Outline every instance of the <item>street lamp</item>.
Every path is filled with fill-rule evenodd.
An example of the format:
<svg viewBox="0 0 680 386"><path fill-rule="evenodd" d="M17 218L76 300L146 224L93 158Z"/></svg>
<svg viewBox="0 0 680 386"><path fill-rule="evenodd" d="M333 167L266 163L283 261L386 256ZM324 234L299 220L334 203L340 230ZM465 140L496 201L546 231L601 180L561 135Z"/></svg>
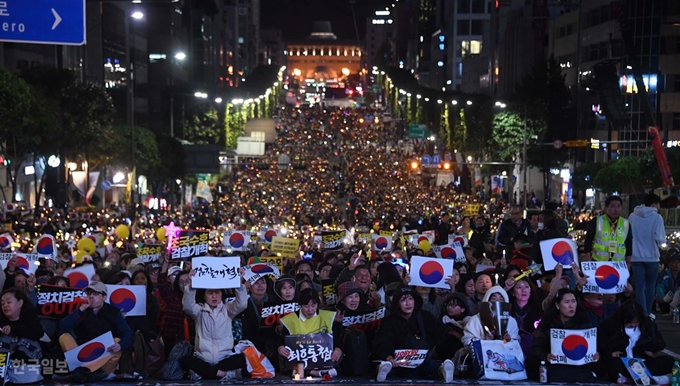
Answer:
<svg viewBox="0 0 680 386"><path fill-rule="evenodd" d="M137 20L143 19L144 18L144 14L140 11L136 11L131 14L131 17Z"/></svg>
<svg viewBox="0 0 680 386"><path fill-rule="evenodd" d="M221 104L223 100L221 97L218 97L214 99L215 103Z"/></svg>
<svg viewBox="0 0 680 386"><path fill-rule="evenodd" d="M174 58L181 61L185 60L187 55L183 52L179 52L175 54Z"/></svg>
<svg viewBox="0 0 680 386"><path fill-rule="evenodd" d="M136 158L135 151L136 147L135 142L135 79L134 75L136 58L134 54L136 50L135 44L136 40L135 33L135 24L134 22L130 25L130 36L127 37L127 48L130 76L129 80L130 84L129 88L130 106L131 145L131 173L134 172L136 165ZM134 184L132 184L130 194L130 217L135 219L135 197ZM138 10L133 12L130 16L137 21L139 21L144 18L144 13ZM130 38L132 38L132 47L130 47Z"/></svg>
<svg viewBox="0 0 680 386"><path fill-rule="evenodd" d="M208 95L207 93L199 92L195 92L194 95L196 98L200 98L205 99L209 96Z"/></svg>

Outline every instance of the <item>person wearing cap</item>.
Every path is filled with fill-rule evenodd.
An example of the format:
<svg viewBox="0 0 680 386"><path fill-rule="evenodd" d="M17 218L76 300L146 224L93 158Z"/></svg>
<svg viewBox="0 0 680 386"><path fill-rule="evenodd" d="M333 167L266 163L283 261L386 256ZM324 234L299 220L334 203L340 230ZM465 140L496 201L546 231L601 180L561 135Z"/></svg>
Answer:
<svg viewBox="0 0 680 386"><path fill-rule="evenodd" d="M462 341L465 346L469 346L473 340L493 340L494 336L489 334L489 330L484 325L481 318L481 313L474 314L465 326ZM494 286L487 291L483 298L482 303L498 302L509 303L509 298L507 292L500 286ZM507 329L501 337L504 341L514 340L519 341L519 328L517 322L512 316L508 316Z"/></svg>
<svg viewBox="0 0 680 386"><path fill-rule="evenodd" d="M395 358L395 350L403 349L418 350L431 350L440 342L444 335L441 322L431 314L422 310L422 299L410 286L403 285L395 290L392 299L392 314L383 318L375 337L373 354L376 359L381 361L377 370L377 382L383 382L391 374L411 379L415 377L431 377L439 374L447 383L453 380L454 365L452 361L447 359L443 362L432 359L428 357L415 369L399 367L399 363Z"/></svg>
<svg viewBox="0 0 680 386"><path fill-rule="evenodd" d="M117 341L106 350L113 354L107 358L93 362L84 367L95 373L99 369L102 376L99 380L112 377L122 354L122 350L126 350L132 345L133 333L127 324L120 310L106 302L107 288L104 283L93 281L84 289L88 302L83 304L77 309L64 318L59 325L62 334L59 338L59 343L63 351L67 351L98 337L103 334L110 331ZM81 371L74 371L74 375L82 377L85 373Z"/></svg>
<svg viewBox="0 0 680 386"><path fill-rule="evenodd" d="M372 309L364 299L365 295L364 291L358 287L356 283L352 281L342 283L338 288L336 302L336 310L343 312L349 311L356 312L362 312L369 311Z"/></svg>
<svg viewBox="0 0 680 386"><path fill-rule="evenodd" d="M588 225L584 244L586 253L589 260L602 261L630 261L633 250L633 234L629 221L621 216L621 208L623 204L623 200L618 196L609 196L605 202L605 213L596 217L590 221Z"/></svg>

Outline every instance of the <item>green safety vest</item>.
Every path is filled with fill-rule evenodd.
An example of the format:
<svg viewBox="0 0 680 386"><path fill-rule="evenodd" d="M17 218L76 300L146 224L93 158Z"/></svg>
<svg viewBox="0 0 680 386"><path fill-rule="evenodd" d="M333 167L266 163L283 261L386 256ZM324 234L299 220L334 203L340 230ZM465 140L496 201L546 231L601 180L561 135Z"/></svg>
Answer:
<svg viewBox="0 0 680 386"><path fill-rule="evenodd" d="M609 220L605 218L606 215L597 216L597 227L593 247L593 260L598 261L625 261L626 249L625 242L629 229L629 221L621 217L617 221L615 231L611 233L611 228Z"/></svg>
<svg viewBox="0 0 680 386"><path fill-rule="evenodd" d="M317 315L309 319L307 319L303 322L295 312L287 315L281 318L281 323L287 328L291 335L300 335L318 333L327 333L332 334L332 326L336 313L331 311L323 310L319 310Z"/></svg>

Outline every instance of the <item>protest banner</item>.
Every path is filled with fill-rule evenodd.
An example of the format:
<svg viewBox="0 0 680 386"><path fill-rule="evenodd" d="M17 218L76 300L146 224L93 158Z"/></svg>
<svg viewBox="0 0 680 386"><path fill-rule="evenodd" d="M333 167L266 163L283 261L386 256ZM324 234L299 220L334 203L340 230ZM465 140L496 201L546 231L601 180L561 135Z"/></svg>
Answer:
<svg viewBox="0 0 680 386"><path fill-rule="evenodd" d="M251 238L251 231L232 230L230 231L226 231L223 236L223 243L224 247L228 250L237 251L241 251L246 250L250 242Z"/></svg>
<svg viewBox="0 0 680 386"><path fill-rule="evenodd" d="M451 259L455 262L467 262L461 245L458 241L444 245L435 245L431 246L432 250L438 258Z"/></svg>
<svg viewBox="0 0 680 386"><path fill-rule="evenodd" d="M315 244L320 245L321 248L325 250L329 250L341 248L343 247L344 243L347 233L344 229L340 231L322 231L320 235L315 235L314 240Z"/></svg>
<svg viewBox="0 0 680 386"><path fill-rule="evenodd" d="M627 265L625 261L613 261L605 262L589 261L581 263L581 269L584 276L587 277L587 283L583 285L582 292L587 293L616 294L624 292L630 276Z"/></svg>
<svg viewBox="0 0 680 386"><path fill-rule="evenodd" d="M283 270L283 262L284 258L283 257L275 256L269 256L265 257L261 256L262 257L259 257L261 263L269 263L275 265L279 270L279 272Z"/></svg>
<svg viewBox="0 0 680 386"><path fill-rule="evenodd" d="M554 270L557 264L561 264L564 268L571 269L571 264L575 262L578 263L578 255L576 243L572 240L567 238L557 238L540 241L539 243L541 252L543 259L544 270L549 271Z"/></svg>
<svg viewBox="0 0 680 386"><path fill-rule="evenodd" d="M409 243L413 244L414 246L418 246L420 242L426 241L430 243L431 245L434 241L434 236L430 234L415 234L410 236L409 237Z"/></svg>
<svg viewBox="0 0 680 386"><path fill-rule="evenodd" d="M639 358L627 357L620 357L629 374L635 385L641 386L658 384L648 369L645 364L644 359Z"/></svg>
<svg viewBox="0 0 680 386"><path fill-rule="evenodd" d="M168 252L172 259L188 259L208 253L209 247L209 232L205 231L191 230L180 230L176 237L168 238Z"/></svg>
<svg viewBox="0 0 680 386"><path fill-rule="evenodd" d="M192 268L196 274L192 278L192 287L196 289L216 289L239 288L241 285L239 272L240 264L240 257L196 257L192 259Z"/></svg>
<svg viewBox="0 0 680 386"><path fill-rule="evenodd" d="M314 333L316 334L294 335L289 335L284 337L285 347L291 352L285 364L286 369L293 369L296 363L303 363L306 369L324 369L333 367L333 361L330 359L333 351L333 338L331 334L325 333Z"/></svg>
<svg viewBox="0 0 680 386"><path fill-rule="evenodd" d="M448 244L451 244L455 242L459 242L463 248L468 246L468 236L466 235L462 235L450 234L448 237Z"/></svg>
<svg viewBox="0 0 680 386"><path fill-rule="evenodd" d="M453 270L454 260L430 258L418 256L413 256L411 260L411 281L408 285L413 285L426 287L443 288L450 289L449 285L445 283L446 278L453 274Z"/></svg>
<svg viewBox="0 0 680 386"><path fill-rule="evenodd" d="M551 347L551 353L558 358L550 362L553 364L559 364L580 366L595 361L594 355L597 351L597 328L574 330L560 329L550 329Z"/></svg>
<svg viewBox="0 0 680 386"><path fill-rule="evenodd" d="M69 369L72 371L79 367L83 367L96 361L100 361L106 359L113 354L107 349L115 344L112 333L109 331L71 350L64 352L65 358L67 361Z"/></svg>
<svg viewBox="0 0 680 386"><path fill-rule="evenodd" d="M286 303L275 304L271 303L266 303L263 307L261 311L261 323L260 328L266 328L273 327L279 324L280 319L284 316L290 313L298 311L300 308L297 302L288 302Z"/></svg>
<svg viewBox="0 0 680 386"><path fill-rule="evenodd" d="M336 304L337 296L335 285L335 279L325 279L321 281L322 289L322 297L323 301L326 306L332 306Z"/></svg>
<svg viewBox="0 0 680 386"><path fill-rule="evenodd" d="M391 251L392 247L392 236L385 236L377 234L372 234L372 246L374 251Z"/></svg>
<svg viewBox="0 0 680 386"><path fill-rule="evenodd" d="M37 303L37 309L39 316L56 319L62 319L75 310L85 301L86 303L84 291L81 289L53 286L53 285L42 284L37 287L38 302Z"/></svg>
<svg viewBox="0 0 680 386"><path fill-rule="evenodd" d="M37 254L11 253L0 253L0 268L6 269L9 262L12 258L16 258L16 268L23 269L21 270L28 274L35 273L37 266L34 262L37 262L41 256Z"/></svg>
<svg viewBox="0 0 680 386"><path fill-rule="evenodd" d="M300 240L292 238L278 237L272 237L271 251L282 257L294 258L300 244Z"/></svg>
<svg viewBox="0 0 680 386"><path fill-rule="evenodd" d="M254 263L256 264L247 265L243 267L244 273L244 279L251 284L263 277L267 275L271 275L277 278L280 276L280 271L276 265L269 263Z"/></svg>
<svg viewBox="0 0 680 386"><path fill-rule="evenodd" d="M140 285L131 285L127 286L119 285L106 285L107 289L107 293L106 302L118 308L127 316L146 316L146 303L147 299L146 286Z"/></svg>
<svg viewBox="0 0 680 386"><path fill-rule="evenodd" d="M478 216L481 205L479 204L467 204L465 207L464 212L464 216L473 217Z"/></svg>
<svg viewBox="0 0 680 386"><path fill-rule="evenodd" d="M358 330L366 332L371 331L377 331L380 325L382 320L385 316L386 307L381 307L377 309L364 312L350 311L344 311L342 322L343 327L352 327Z"/></svg>
<svg viewBox="0 0 680 386"><path fill-rule="evenodd" d="M7 374L7 369L10 363L10 353L8 352L1 352L0 355L0 379L2 379L4 385L4 381Z"/></svg>
<svg viewBox="0 0 680 386"><path fill-rule="evenodd" d="M91 280L95 273L95 269L93 264L86 264L81 266L64 271L64 276L69 279L70 287L78 289L83 289L88 286Z"/></svg>
<svg viewBox="0 0 680 386"><path fill-rule="evenodd" d="M163 245L153 244L140 244L137 249L137 257L143 259L145 263L153 262L158 260L162 254Z"/></svg>
<svg viewBox="0 0 680 386"><path fill-rule="evenodd" d="M399 367L408 368L416 368L422 364L427 357L429 350L423 349L397 349L394 353L394 358L397 363Z"/></svg>

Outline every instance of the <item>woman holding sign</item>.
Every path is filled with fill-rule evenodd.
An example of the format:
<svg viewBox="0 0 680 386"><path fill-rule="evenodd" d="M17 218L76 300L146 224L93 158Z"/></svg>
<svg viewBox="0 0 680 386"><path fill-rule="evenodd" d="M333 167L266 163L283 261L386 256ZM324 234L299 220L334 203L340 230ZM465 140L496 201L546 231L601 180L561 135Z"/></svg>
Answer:
<svg viewBox="0 0 680 386"><path fill-rule="evenodd" d="M232 320L247 308L248 295L244 286L239 287L236 292L235 301L224 304L224 291L219 289L201 289L197 292L189 283L185 286L182 301L184 311L196 321L195 350L193 354L183 358L180 362L183 368L193 373L192 380L207 379L216 379L231 380L240 378L240 374L246 371L246 361L243 354L237 354L233 353L234 341L232 330ZM203 299L203 303L196 303L196 297ZM195 275L195 271L192 270L191 275Z"/></svg>
<svg viewBox="0 0 680 386"><path fill-rule="evenodd" d="M582 382L586 383L597 381L593 372L595 367L590 363L582 366L558 364L558 357L553 352L551 345L551 330L576 330L589 329L593 327L584 311L577 303L575 291L568 288L562 288L557 293L553 303L544 314L540 323L534 334L534 338L529 355L525 361L527 373L530 379L537 380L539 376L539 368L541 361L546 361L548 372L548 382ZM587 341L584 348L582 342L579 346L569 347L575 352L588 349ZM592 358L595 363L599 360L599 353L595 352Z"/></svg>
<svg viewBox="0 0 680 386"><path fill-rule="evenodd" d="M665 342L658 329L656 324L647 317L642 306L634 300L629 300L621 305L614 315L605 320L598 328L598 347L603 355L603 360L609 373L609 377L612 382L616 382L621 374L627 375L628 371L621 358L626 357L630 359L634 358L643 359L645 365L652 375L661 376L670 374L674 361L672 357L664 355L656 357L654 355L665 348ZM659 384L668 383L668 380L664 380Z"/></svg>
<svg viewBox="0 0 680 386"><path fill-rule="evenodd" d="M293 354L289 348L285 345L285 337L291 335L301 335L323 333L333 334L333 345L330 360L334 366L338 364L343 354L340 348L341 342L342 332L334 322L335 316L335 312L323 310L319 310L320 300L318 293L312 287L304 290L299 294L298 301L300 305L300 310L289 314L281 318L280 322L283 327L282 337L284 338L278 348L278 353L283 358L290 361ZM337 376L337 372L334 367L333 368L317 369L307 372L314 376L322 376L327 375L331 377Z"/></svg>
<svg viewBox="0 0 680 386"><path fill-rule="evenodd" d="M10 347L10 360L19 361L20 365L14 365L7 373L5 381L17 384L38 382L42 380L39 364L42 356L39 340L43 335L43 329L39 321L37 312L26 295L22 292L15 289L10 289L3 292L0 298L2 313L0 317L0 342L5 346Z"/></svg>

